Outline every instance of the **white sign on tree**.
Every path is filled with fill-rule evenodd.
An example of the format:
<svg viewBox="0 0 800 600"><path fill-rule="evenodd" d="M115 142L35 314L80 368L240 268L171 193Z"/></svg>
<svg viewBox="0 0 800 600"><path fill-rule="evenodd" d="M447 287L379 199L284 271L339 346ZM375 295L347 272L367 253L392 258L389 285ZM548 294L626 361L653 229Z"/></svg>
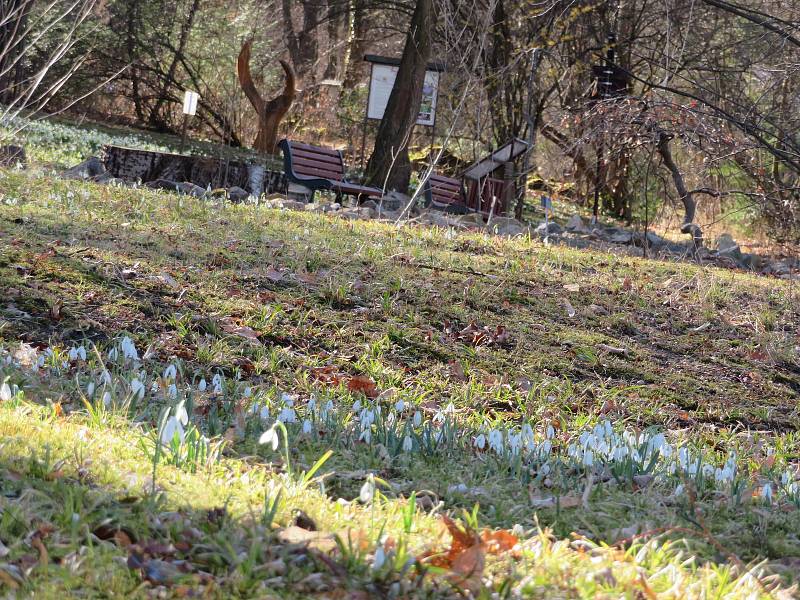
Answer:
<svg viewBox="0 0 800 600"><path fill-rule="evenodd" d="M197 92L186 90L185 92L183 106L183 113L190 116L194 116L196 113L197 106L199 98L199 94Z"/></svg>
<svg viewBox="0 0 800 600"><path fill-rule="evenodd" d="M367 115L368 119L380 120L383 118L390 95L393 88L399 67L391 65L379 64L373 64L370 84L369 99ZM416 123L425 126L434 126L440 73L438 71L428 70L425 75L419 114Z"/></svg>

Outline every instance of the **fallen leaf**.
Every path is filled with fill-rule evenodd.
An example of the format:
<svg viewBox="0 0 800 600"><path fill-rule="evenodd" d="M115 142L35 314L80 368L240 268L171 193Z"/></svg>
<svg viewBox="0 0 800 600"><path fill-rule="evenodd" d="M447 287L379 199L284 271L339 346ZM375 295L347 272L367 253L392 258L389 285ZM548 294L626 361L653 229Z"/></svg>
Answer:
<svg viewBox="0 0 800 600"><path fill-rule="evenodd" d="M222 329L229 334L238 336L258 344L261 344L257 332L249 327L236 324L231 317L227 317L220 320Z"/></svg>
<svg viewBox="0 0 800 600"><path fill-rule="evenodd" d="M504 552L509 551L515 547L519 541L517 537L512 534L507 530L500 530L496 531L484 530L481 534L481 540L484 545L487 554L500 554Z"/></svg>
<svg viewBox="0 0 800 600"><path fill-rule="evenodd" d="M282 273L273 266L271 264L267 269L265 273L265 277L271 281L276 283L283 281L284 277Z"/></svg>
<svg viewBox="0 0 800 600"><path fill-rule="evenodd" d="M377 398L378 394L377 385L371 378L364 376L352 376L347 383L347 389L353 393L362 393L369 398L373 399Z"/></svg>
<svg viewBox="0 0 800 600"><path fill-rule="evenodd" d="M560 497L556 496L539 497L531 496L529 501L534 508L554 508L558 506L561 508L574 508L581 505L582 501L582 497L571 495L565 495Z"/></svg>
<svg viewBox="0 0 800 600"><path fill-rule="evenodd" d="M40 537L37 535L31 539L31 544L37 551L39 555L38 561L40 566L45 567L49 564L49 555L45 546Z"/></svg>
<svg viewBox="0 0 800 600"><path fill-rule="evenodd" d="M310 531L294 525L292 525L279 531L277 535L279 541L285 544L301 545L323 552L328 552L332 550L337 546L333 536L315 531Z"/></svg>
<svg viewBox="0 0 800 600"><path fill-rule="evenodd" d="M563 286L566 291L573 292L579 292L580 290L580 285L578 284L566 284Z"/></svg>

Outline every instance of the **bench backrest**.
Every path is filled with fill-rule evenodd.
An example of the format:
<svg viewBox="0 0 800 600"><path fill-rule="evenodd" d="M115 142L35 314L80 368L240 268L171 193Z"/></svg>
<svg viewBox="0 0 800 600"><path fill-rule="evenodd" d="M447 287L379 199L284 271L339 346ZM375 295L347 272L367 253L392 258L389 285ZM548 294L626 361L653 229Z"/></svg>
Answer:
<svg viewBox="0 0 800 600"><path fill-rule="evenodd" d="M426 195L428 200L440 204L464 204L465 200L461 180L433 173L429 177L426 186Z"/></svg>
<svg viewBox="0 0 800 600"><path fill-rule="evenodd" d="M342 154L337 150L285 140L284 152L287 146L291 156L291 164L294 174L303 177L317 177L340 182L344 180L344 166Z"/></svg>

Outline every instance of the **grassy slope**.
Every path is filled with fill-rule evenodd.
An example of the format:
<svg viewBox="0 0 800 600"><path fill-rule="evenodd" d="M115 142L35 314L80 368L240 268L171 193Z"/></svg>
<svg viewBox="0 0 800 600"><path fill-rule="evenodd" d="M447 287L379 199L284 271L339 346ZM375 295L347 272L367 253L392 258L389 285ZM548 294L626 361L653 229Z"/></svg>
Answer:
<svg viewBox="0 0 800 600"><path fill-rule="evenodd" d="M191 372L238 374L252 384L307 394L315 389L311 368L333 365L340 372L372 376L381 390L396 388L411 402L432 409L453 402L465 422L484 414L502 421L551 419L566 433L604 416L629 426L659 425L705 442L709 448L777 446L781 462L796 461L800 374L797 343L800 309L796 291L786 282L679 264L666 264L546 247L528 240L507 240L372 223L354 223L308 214L270 211L251 207L223 207L148 191L107 188L3 172L0 184L0 288L6 292L0 307L0 339L59 345L91 340L100 346L125 331L164 364L178 356ZM28 398L59 401L68 416L55 418L48 411L7 405L0 408L0 428L8 440L0 450L9 505L22 516L0 525L0 540L25 534L44 513L57 526L56 545L67 555L81 545L81 527L94 528L106 513L144 537L176 540L177 528L153 523L153 514L179 508L215 554L231 553L221 539L231 539L236 553L255 551L259 564L291 557L291 548L267 547L248 521L263 501L263 472L248 455L268 456L247 439L229 449L227 461L207 474L189 475L166 466L166 506L153 506L149 497L129 506L118 501L131 493L123 473L138 472L140 481L151 467L136 434L115 420L87 424L94 437L90 480L81 479L73 438L87 419L68 379L33 385ZM340 473L374 471L393 484L391 498L376 509L343 509L319 494L285 484L289 498L276 520L285 525L292 507L301 506L328 532L355 523L373 540L385 520L397 532L399 515L409 491L429 490L450 511L481 502L480 522L495 527L550 527L558 540L576 531L604 543L642 531L688 526L667 536L701 558L737 566L726 554L733 551L745 562L766 558L790 583L793 562L800 554L796 511L771 511L709 499L700 504L705 531L690 523L661 490L591 489L591 510L533 510L528 491L480 456L456 456L444 461L388 461L371 451L342 451L325 466ZM726 571L693 571L657 544L642 551L639 562L653 580L639 581L631 554L605 550L594 563L565 543L555 546L534 534L529 553L508 572L515 583L530 575L531 593L573 595L636 593L673 588L672 596L702 595L703 586L734 596L745 591L725 588ZM231 559L217 584L229 592L252 596L268 575L285 577L283 593L306 593L313 582L297 583L323 565L307 565L284 576L256 570ZM113 575L98 575L91 586L129 593L139 585L138 577L110 559L125 552L103 544L89 554ZM510 334L503 344L475 347L454 335L471 322ZM63 567L33 574L30 586L75 587L92 562L88 558L71 582ZM416 552L437 542L438 526L434 517L420 516L410 543ZM356 497L362 481L333 476L325 490L332 499ZM354 588L387 585L356 564L346 578ZM225 332L225 319L258 332L259 344ZM300 447L298 459L308 465L327 447L323 442ZM227 502L231 518L220 525L201 511ZM57 477L48 476L53 461L68 459ZM42 447L51 447L51 466L41 467ZM62 507L75 505L78 525ZM451 491L460 482L475 493ZM247 485L240 484L242 471L252 471ZM17 309L33 317L19 320ZM24 540L12 549L24 552Z"/></svg>

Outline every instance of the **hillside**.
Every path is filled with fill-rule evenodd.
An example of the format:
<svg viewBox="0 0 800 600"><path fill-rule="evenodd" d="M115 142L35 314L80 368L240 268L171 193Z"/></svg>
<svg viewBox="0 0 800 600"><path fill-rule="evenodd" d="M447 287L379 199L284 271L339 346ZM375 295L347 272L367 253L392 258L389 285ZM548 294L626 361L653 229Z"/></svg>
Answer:
<svg viewBox="0 0 800 600"><path fill-rule="evenodd" d="M169 595L370 597L374 594L448 596L464 591L542 597L708 597L791 596L799 553L798 427L800 302L792 282L716 269L544 246L538 241L332 217L199 200L150 190L62 181L35 170L2 172L0 210L0 346L2 350L0 419L3 516L0 520L0 585L54 597L79 585L95 594L149 595L155 587ZM460 520L466 529L446 532L444 514Z"/></svg>

